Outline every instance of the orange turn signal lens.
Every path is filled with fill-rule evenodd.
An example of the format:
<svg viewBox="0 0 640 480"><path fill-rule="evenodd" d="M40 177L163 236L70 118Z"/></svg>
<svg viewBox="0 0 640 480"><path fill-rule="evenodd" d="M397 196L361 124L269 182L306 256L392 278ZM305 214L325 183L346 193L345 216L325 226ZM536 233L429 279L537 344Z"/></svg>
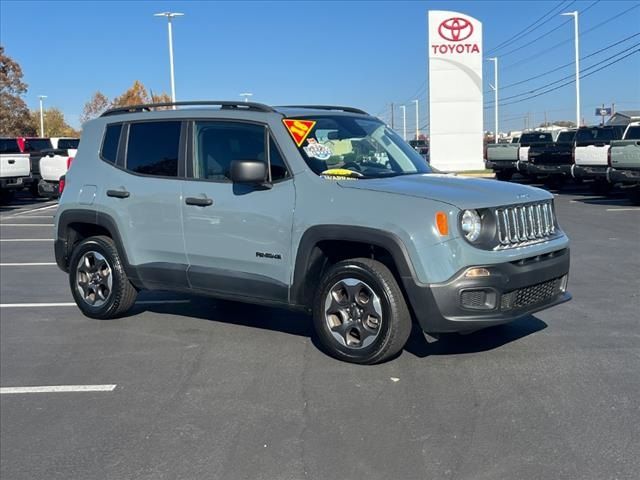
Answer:
<svg viewBox="0 0 640 480"><path fill-rule="evenodd" d="M441 236L446 236L449 234L448 217L446 213L439 210L436 214L436 225L439 232Z"/></svg>

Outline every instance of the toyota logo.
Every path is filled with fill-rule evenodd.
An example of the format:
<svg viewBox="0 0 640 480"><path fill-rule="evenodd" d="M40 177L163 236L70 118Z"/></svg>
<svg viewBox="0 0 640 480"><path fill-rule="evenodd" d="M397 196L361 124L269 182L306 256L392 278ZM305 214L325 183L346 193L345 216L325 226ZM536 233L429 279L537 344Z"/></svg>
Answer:
<svg viewBox="0 0 640 480"><path fill-rule="evenodd" d="M468 20L457 17L452 17L442 22L438 28L438 32L443 39L456 42L465 40L471 36L473 32L473 26Z"/></svg>

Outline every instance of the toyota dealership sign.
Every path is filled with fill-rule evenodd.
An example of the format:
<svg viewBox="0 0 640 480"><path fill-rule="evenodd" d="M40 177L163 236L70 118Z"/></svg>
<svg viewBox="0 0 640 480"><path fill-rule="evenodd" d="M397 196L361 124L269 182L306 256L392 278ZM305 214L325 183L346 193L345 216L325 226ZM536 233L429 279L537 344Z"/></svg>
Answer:
<svg viewBox="0 0 640 480"><path fill-rule="evenodd" d="M482 23L476 19L462 13L446 11L428 11L429 33L429 90L430 134L430 161L436 168L454 171L484 169L483 158L482 39Z"/></svg>

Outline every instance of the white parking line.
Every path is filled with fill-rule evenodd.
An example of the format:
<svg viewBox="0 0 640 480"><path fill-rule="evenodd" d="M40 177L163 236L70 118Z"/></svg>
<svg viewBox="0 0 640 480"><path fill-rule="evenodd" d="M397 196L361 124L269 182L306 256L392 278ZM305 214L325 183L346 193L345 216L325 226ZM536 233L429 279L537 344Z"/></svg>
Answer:
<svg viewBox="0 0 640 480"><path fill-rule="evenodd" d="M16 217L26 215L30 213L45 210L52 208L54 208L58 206L58 205L57 201L56 203L42 207L37 208L20 212L19 212L9 216L12 217Z"/></svg>
<svg viewBox="0 0 640 480"><path fill-rule="evenodd" d="M56 303L14 303L0 304L0 308L28 308L51 307L67 307L76 306L76 302L58 302ZM164 304L182 304L191 302L187 299L185 300L158 300L138 301L135 303L141 305Z"/></svg>
<svg viewBox="0 0 640 480"><path fill-rule="evenodd" d="M0 242L47 242L52 241L55 239L0 239Z"/></svg>
<svg viewBox="0 0 640 480"><path fill-rule="evenodd" d="M55 216L53 215L30 215L26 217L25 216L24 219L36 218L52 218ZM1 217L0 220L11 220L11 219L15 220L17 218L13 217ZM23 219L23 218L20 218L19 216L19 219Z"/></svg>
<svg viewBox="0 0 640 480"><path fill-rule="evenodd" d="M52 227L55 225L53 224L24 224L14 223L8 224L10 223L0 223L0 226L14 226L33 227Z"/></svg>
<svg viewBox="0 0 640 480"><path fill-rule="evenodd" d="M636 211L640 212L640 208L636 208L613 208L607 209L605 210L609 212L624 211Z"/></svg>
<svg viewBox="0 0 640 480"><path fill-rule="evenodd" d="M2 267L7 267L26 266L53 266L58 265L54 262L34 262L32 263L0 263L1 268Z"/></svg>
<svg viewBox="0 0 640 480"><path fill-rule="evenodd" d="M80 392L111 392L116 388L117 384L106 384L104 385L69 385L47 386L10 387L0 387L0 394L14 394L37 393L67 393L71 392L75 393Z"/></svg>

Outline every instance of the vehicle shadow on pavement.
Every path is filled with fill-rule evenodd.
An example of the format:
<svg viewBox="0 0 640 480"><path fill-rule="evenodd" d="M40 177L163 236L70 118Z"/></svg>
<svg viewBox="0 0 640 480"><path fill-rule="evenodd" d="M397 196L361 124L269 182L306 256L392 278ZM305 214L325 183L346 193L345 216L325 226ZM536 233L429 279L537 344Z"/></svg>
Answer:
<svg viewBox="0 0 640 480"><path fill-rule="evenodd" d="M436 355L450 355L476 353L492 350L547 328L547 324L535 316L530 315L509 323L484 329L467 335L453 334L442 335L438 341L430 344L425 340L419 326L414 325L411 335L405 347L405 351L421 358Z"/></svg>
<svg viewBox="0 0 640 480"><path fill-rule="evenodd" d="M146 304L136 305L127 313L126 317L134 316L143 312L151 312L161 314L166 314L199 319L227 324L280 332L292 335L312 337L313 333L311 318L303 313L265 306L194 296L189 298L189 303Z"/></svg>

